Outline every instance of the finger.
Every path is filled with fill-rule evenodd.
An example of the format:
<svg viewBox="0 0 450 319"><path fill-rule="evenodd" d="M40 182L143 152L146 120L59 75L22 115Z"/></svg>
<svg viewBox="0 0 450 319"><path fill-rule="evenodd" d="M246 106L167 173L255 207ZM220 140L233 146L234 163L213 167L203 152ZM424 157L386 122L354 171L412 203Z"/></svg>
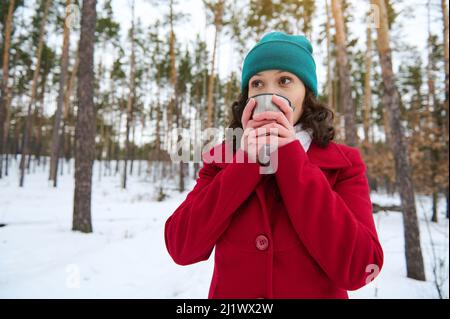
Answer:
<svg viewBox="0 0 450 319"><path fill-rule="evenodd" d="M276 122L276 120L263 120L257 121L253 119L252 119L247 122L247 127L251 127L255 128L260 127L267 124Z"/></svg>
<svg viewBox="0 0 450 319"><path fill-rule="evenodd" d="M284 127L284 126L277 123L270 123L265 125L264 125L255 129L256 133L255 134L256 137L264 135L273 135L283 137L289 137L293 135L293 132Z"/></svg>
<svg viewBox="0 0 450 319"><path fill-rule="evenodd" d="M279 144L279 142L280 138L278 136L274 135L269 135L267 136L261 136L257 138L257 140L258 146L262 147L264 145L268 145L271 152L276 149Z"/></svg>
<svg viewBox="0 0 450 319"><path fill-rule="evenodd" d="M241 138L241 144L245 145L246 143L247 145L250 133L253 129L252 128L249 128L245 129L243 134Z"/></svg>
<svg viewBox="0 0 450 319"><path fill-rule="evenodd" d="M276 135L282 137L288 137L292 135L292 132L281 125L277 123L271 123L263 126L260 128L267 128L271 133L269 134L274 135Z"/></svg>
<svg viewBox="0 0 450 319"><path fill-rule="evenodd" d="M254 138L256 135L256 129L252 128L250 128L248 132L247 138L250 139L250 138Z"/></svg>
<svg viewBox="0 0 450 319"><path fill-rule="evenodd" d="M249 134L252 129L253 131L253 128L252 127L248 127L244 129L243 136L248 136L248 134Z"/></svg>
<svg viewBox="0 0 450 319"><path fill-rule="evenodd" d="M268 135L266 136L262 136L258 137L258 142L262 142L267 145L271 145L269 144L273 143L278 140L279 137L275 135Z"/></svg>
<svg viewBox="0 0 450 319"><path fill-rule="evenodd" d="M280 143L281 138L279 136L275 136L271 135L270 138L269 142L270 150L272 151L278 148L278 146Z"/></svg>
<svg viewBox="0 0 450 319"><path fill-rule="evenodd" d="M275 120L280 124L288 128L292 126L288 120L283 113L279 112L270 111L266 111L258 114L254 116L255 121L256 120Z"/></svg>
<svg viewBox="0 0 450 319"><path fill-rule="evenodd" d="M287 138L279 138L278 143L278 145L284 145L292 141L293 140L291 140Z"/></svg>
<svg viewBox="0 0 450 319"><path fill-rule="evenodd" d="M243 139L248 140L250 138L254 138L255 136L255 129L251 127L248 127L244 130Z"/></svg>
<svg viewBox="0 0 450 319"><path fill-rule="evenodd" d="M243 128L246 128L247 126L248 121L250 120L251 116L253 110L256 105L256 103L255 99L252 98L251 97L244 108L243 114L241 120L241 121Z"/></svg>
<svg viewBox="0 0 450 319"><path fill-rule="evenodd" d="M270 136L266 136L263 132L260 136L252 136L252 137L248 139L248 145L250 145L254 147L258 150L265 144L269 144L268 143Z"/></svg>
<svg viewBox="0 0 450 319"><path fill-rule="evenodd" d="M289 121L290 122L292 122L293 115L293 111L292 109L285 100L280 97L276 95L273 95L272 97L272 101L279 107Z"/></svg>
<svg viewBox="0 0 450 319"><path fill-rule="evenodd" d="M255 137L265 136L271 134L271 133L276 134L275 131L271 132L270 129L270 127L260 127L255 129Z"/></svg>

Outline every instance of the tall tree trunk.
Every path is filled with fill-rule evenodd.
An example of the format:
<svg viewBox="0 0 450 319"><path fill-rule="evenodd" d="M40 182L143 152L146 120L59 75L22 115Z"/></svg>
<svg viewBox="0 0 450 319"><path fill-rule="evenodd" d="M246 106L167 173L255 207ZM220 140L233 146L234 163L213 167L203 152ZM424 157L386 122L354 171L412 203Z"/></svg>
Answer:
<svg viewBox="0 0 450 319"><path fill-rule="evenodd" d="M72 230L84 232L88 233L92 231L91 208L92 171L95 154L96 111L93 98L94 82L94 50L96 18L96 0L83 0L79 48L79 57L80 61L78 73L78 84L77 89L78 107L76 128L75 132L76 138L75 145L75 186L74 201L73 224Z"/></svg>
<svg viewBox="0 0 450 319"><path fill-rule="evenodd" d="M389 112L385 109L383 109L382 112L383 125L385 134L385 138L386 144L391 145L391 130L389 116L390 116Z"/></svg>
<svg viewBox="0 0 450 319"><path fill-rule="evenodd" d="M130 149L130 169L129 173L131 177L133 174L133 170L135 155L136 145L135 140L136 122L135 120L132 120L132 143Z"/></svg>
<svg viewBox="0 0 450 319"><path fill-rule="evenodd" d="M327 62L326 60L327 66L327 96L328 106L333 109L334 112L336 112L335 106L333 102L333 77L331 63L332 62L331 57L331 49L330 18L329 8L328 1L330 0L325 0L326 12L326 34L327 56Z"/></svg>
<svg viewBox="0 0 450 319"><path fill-rule="evenodd" d="M98 166L98 180L100 183L101 179L102 172L103 158L103 154L105 142L105 130L104 119L105 109L101 109L101 115L97 113L99 118L100 118L100 136L99 141L98 154L96 154L95 159L97 160ZM98 77L100 80L101 78L100 71L99 70ZM99 68L102 68L101 63L99 63Z"/></svg>
<svg viewBox="0 0 450 319"><path fill-rule="evenodd" d="M177 142L181 142L180 141L183 137L182 130L184 126L182 112L182 103L177 103L177 109L176 113L177 127L182 129L178 131L182 133L181 134L177 134ZM184 177L184 164L183 160L180 160L179 165L179 193L184 192L185 188Z"/></svg>
<svg viewBox="0 0 450 319"><path fill-rule="evenodd" d="M6 118L4 127L3 138L2 137L3 143L3 153L0 153L0 171L2 166L4 166L4 175L8 177L8 158L9 154L8 145L8 138L9 134L10 124L11 113L10 108L12 100L12 90L8 90L8 94L6 104ZM3 161L3 154L5 159L5 163L3 165L2 159ZM0 177L2 173L3 172L0 172ZM14 82L13 80L13 84L14 86Z"/></svg>
<svg viewBox="0 0 450 319"><path fill-rule="evenodd" d="M9 55L11 34L13 17L14 8L15 0L10 0L8 8L8 12L5 25L4 26L5 33L4 34L4 44L2 72L2 79L0 85L0 152L0 178L2 178L3 172L3 156L5 149L6 139L3 137L6 136L5 132L6 120L8 109L8 99L10 94L10 90L8 85L9 73Z"/></svg>
<svg viewBox="0 0 450 319"><path fill-rule="evenodd" d="M119 101L119 116L117 132L116 137L116 143L115 158L116 160L115 173L116 175L119 171L120 157L120 132L122 125L122 115L123 111L122 104L123 96Z"/></svg>
<svg viewBox="0 0 450 319"><path fill-rule="evenodd" d="M144 147L142 145L138 152L138 177L140 177L143 163L142 163L144 159L143 155L144 151ZM146 121L145 114L143 114L141 118L141 132L140 137L141 141L144 141L145 139L145 133L146 127L145 123ZM152 108L152 106L149 107Z"/></svg>
<svg viewBox="0 0 450 319"><path fill-rule="evenodd" d="M21 119L20 116L17 122L14 126L14 139L12 153L14 154L14 158L17 162L17 154L19 153L20 145L20 133Z"/></svg>
<svg viewBox="0 0 450 319"><path fill-rule="evenodd" d="M432 213L431 222L438 222L438 206L437 208L438 190L439 186L435 183L435 177L439 174L438 169L438 164L440 160L440 156L434 147L435 143L438 143L441 136L437 134L435 130L439 128L439 123L435 119L433 115L436 111L437 107L433 74L432 69L432 37L430 23L431 22L430 17L431 10L430 9L431 1L428 0L427 7L427 18L428 40L427 83L428 90L427 99L426 121L427 131L431 128L433 132L430 137L431 147L427 147L427 150L430 154L431 161L430 163L432 194Z"/></svg>
<svg viewBox="0 0 450 319"><path fill-rule="evenodd" d="M425 280L425 276L423 260L421 249L418 221L415 204L415 196L412 181L410 164L408 159L407 148L405 144L403 130L400 119L400 105L399 94L395 82L395 77L393 72L386 5L384 0L371 0L372 3L380 9L380 25L377 29L377 44L382 72L382 76L384 89L383 103L389 115L392 138L390 146L394 154L396 173L396 180L400 195L402 207L404 226L405 247L407 270L407 277L420 280Z"/></svg>
<svg viewBox="0 0 450 319"><path fill-rule="evenodd" d="M445 104L446 116L445 127L446 131L445 134L447 145L448 147L448 142L449 132L448 128L449 122L449 21L448 10L446 0L441 0L442 13L443 17L443 34L444 46L443 44L444 52L445 76Z"/></svg>
<svg viewBox="0 0 450 319"><path fill-rule="evenodd" d="M134 27L134 0L133 0L132 5L132 22L130 35L131 39L131 47L130 68L129 93L127 103L126 133L126 154L125 156L123 173L122 188L126 190L127 176L127 168L128 160L130 157L130 129L133 119L134 90L135 82L135 50Z"/></svg>
<svg viewBox="0 0 450 319"><path fill-rule="evenodd" d="M371 26L368 22L367 29L367 39L366 48L365 65L364 88L364 122L363 120L364 126L364 141L365 149L367 149L369 142L370 112L371 114L371 99L372 101L371 92L371 84L370 84L372 64L372 45Z"/></svg>
<svg viewBox="0 0 450 319"><path fill-rule="evenodd" d="M443 32L444 46L443 44L444 52L445 78L445 98L444 105L445 113L444 136L446 148L446 152L445 153L448 159L449 149L449 21L448 10L446 0L441 0L441 4L443 19ZM448 184L445 189L445 193L447 201L446 217L449 218L449 189Z"/></svg>
<svg viewBox="0 0 450 319"><path fill-rule="evenodd" d="M170 132L172 128L173 117L175 108L176 91L177 75L175 56L175 43L174 22L174 18L175 20L173 9L174 4L172 0L170 0L169 6L169 13L170 35L169 41L170 51L169 57L170 59L170 71L171 95L168 107L167 114L167 124L168 122L167 131L170 137L171 136Z"/></svg>
<svg viewBox="0 0 450 319"><path fill-rule="evenodd" d="M0 167L2 166L5 168L4 173L5 176L8 176L9 161L8 160L9 156L9 152L8 148L10 124L11 112L12 92L11 88L7 90L8 94L6 104L6 118L4 127L3 138L3 152L5 156L5 164L3 165L1 161L2 159L1 153L0 156ZM13 72L13 76L12 83L11 87L14 87L16 83L16 72ZM11 149L11 154L13 153Z"/></svg>
<svg viewBox="0 0 450 319"><path fill-rule="evenodd" d="M157 156L157 160L159 160L159 156L161 151L161 128L162 114L160 102L160 90L158 86L157 90L156 103L156 130L155 134L156 134L155 144L155 148ZM160 84L160 76L161 76L160 72L160 68L158 65L156 77L156 82Z"/></svg>
<svg viewBox="0 0 450 319"><path fill-rule="evenodd" d="M64 28L63 43L61 59L61 71L59 81L59 88L57 100L57 105L54 122L52 136L52 145L51 152L50 167L49 180L53 180L53 186L56 187L57 185L57 162L59 157L60 151L59 152L60 144L60 134L61 136L60 127L63 107L66 82L67 73L68 69L68 65L70 33L70 29L67 22L70 14L70 8L71 0L66 0L66 13L64 23Z"/></svg>
<svg viewBox="0 0 450 319"><path fill-rule="evenodd" d="M217 47L217 43L220 38L220 33L222 25L222 19L224 2L223 0L219 0L215 6L214 19L215 33L211 64L211 70L208 83L208 100L207 104L208 116L207 127L214 127L214 107L213 100L214 96L213 96L215 77L215 59Z"/></svg>
<svg viewBox="0 0 450 319"><path fill-rule="evenodd" d="M357 146L357 133L355 121L355 110L352 95L351 79L350 74L346 46L346 36L344 26L344 21L341 3L341 0L332 0L332 10L335 22L336 36L336 44L337 58L339 70L340 96L340 105L344 108L345 130L345 141L349 146Z"/></svg>
<svg viewBox="0 0 450 319"><path fill-rule="evenodd" d="M115 120L116 114L117 113L112 110L111 111L113 120L111 124L111 142L109 152L109 176L113 175L112 174L112 161L114 157L115 159L116 149L115 137L115 133L114 135L115 129L114 129L116 121ZM114 79L111 79L111 107L114 107L116 104L115 94L116 92L114 88L115 88L115 83ZM120 101L118 104L119 108L119 113L120 111Z"/></svg>
<svg viewBox="0 0 450 319"><path fill-rule="evenodd" d="M432 184L432 212L431 221L437 223L438 221L438 204L439 190L439 185L436 185L436 184L435 180L439 173L438 170L438 164L440 160L440 156L439 151L438 153L436 149L431 148L429 151L430 153L431 161L430 165Z"/></svg>
<svg viewBox="0 0 450 319"><path fill-rule="evenodd" d="M42 53L44 42L45 28L50 4L51 0L45 0L44 11L40 27L38 44L37 51L37 61L33 76L31 94L30 102L29 102L26 120L26 123L23 135L22 154L20 164L20 179L19 186L23 187L24 182L25 166L25 161L27 156L29 152L29 135L31 134L32 120L32 110L36 99L37 83L40 70L41 61L42 57Z"/></svg>
<svg viewBox="0 0 450 319"><path fill-rule="evenodd" d="M67 84L67 86L64 97L64 107L63 118L64 120L68 119L70 108L70 101L77 77L79 65L79 48L77 48L75 63L72 70L71 75Z"/></svg>
<svg viewBox="0 0 450 319"><path fill-rule="evenodd" d="M61 164L65 163L64 160L69 161L71 158L72 151L72 147L73 143L71 143L72 136L71 131L67 130L68 126L69 116L71 104L70 100L72 95L77 76L79 64L79 51L77 47L76 54L75 63L72 70L71 75L68 81L64 96L63 115L63 125L61 129L59 138L60 140L59 144L60 146L60 154L57 156L65 157L61 159ZM56 163L56 171L58 171L58 166L60 161L58 160ZM63 172L62 165L61 166L61 176ZM68 165L69 173L71 165Z"/></svg>
<svg viewBox="0 0 450 319"><path fill-rule="evenodd" d="M167 113L167 126L166 131L165 140L167 140L167 149L171 149L176 142L176 137L174 141L173 134L171 134L174 115L176 115L178 98L177 81L176 53L175 50L176 38L174 30L174 23L176 19L174 12L174 1L170 0L169 7L170 12L169 14L170 36L169 42L170 48L170 90L171 88L170 97ZM164 168L166 164L165 160L161 163ZM161 186L160 190L161 194L163 192L163 188ZM163 174L162 177L166 177Z"/></svg>
<svg viewBox="0 0 450 319"><path fill-rule="evenodd" d="M39 100L39 107L35 108L34 116L35 120L33 123L35 123L35 134L36 140L34 144L33 142L35 153L35 160L37 160L37 164L40 165L40 158L42 147L42 119L44 115L45 95L45 91L48 75L46 73L41 81L41 92Z"/></svg>
<svg viewBox="0 0 450 319"><path fill-rule="evenodd" d="M113 122L111 122L111 124L108 129L106 145L108 169L108 175L111 176L111 162L112 156L114 149L114 143L112 142L113 126ZM108 110L110 114L111 118L114 115L113 108L116 102L115 103L115 98L114 81L112 78L110 82L111 84L111 88L110 92L111 92L110 96L111 100L108 106ZM105 171L105 175L106 177L106 173Z"/></svg>

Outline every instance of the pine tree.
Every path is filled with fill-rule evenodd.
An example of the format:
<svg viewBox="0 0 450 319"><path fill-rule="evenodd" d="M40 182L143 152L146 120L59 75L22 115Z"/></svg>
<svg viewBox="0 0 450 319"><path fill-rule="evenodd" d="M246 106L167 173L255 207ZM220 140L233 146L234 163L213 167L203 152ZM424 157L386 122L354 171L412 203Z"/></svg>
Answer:
<svg viewBox="0 0 450 319"><path fill-rule="evenodd" d="M378 7L380 11L380 24L377 30L377 45L382 71L384 89L383 102L389 115L389 124L392 134L391 147L394 154L397 185L400 195L403 211L406 261L407 265L407 277L420 280L425 280L425 276L423 260L420 242L420 235L415 205L415 197L411 174L411 169L407 154L407 149L404 139L404 134L400 119L400 99L396 84L392 66L392 60L390 44L387 12L384 0L372 0L371 3Z"/></svg>
<svg viewBox="0 0 450 319"><path fill-rule="evenodd" d="M83 0L81 19L81 24L79 48L79 53L80 62L78 70L78 82L77 91L78 107L76 128L75 135L76 140L75 167L75 185L74 200L73 223L72 230L84 232L88 233L93 231L92 227L91 214L92 176L92 168L95 155L95 123L96 115L93 98L94 82L94 50L96 18L96 0Z"/></svg>

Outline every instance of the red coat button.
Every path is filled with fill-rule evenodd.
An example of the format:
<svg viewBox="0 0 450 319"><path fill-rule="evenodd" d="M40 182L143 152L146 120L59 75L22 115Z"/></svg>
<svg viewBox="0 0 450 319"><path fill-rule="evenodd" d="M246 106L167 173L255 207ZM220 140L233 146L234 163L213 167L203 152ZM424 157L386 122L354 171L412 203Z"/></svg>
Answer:
<svg viewBox="0 0 450 319"><path fill-rule="evenodd" d="M266 250L268 247L269 241L268 243L268 238L264 235L260 235L256 237L256 245L257 249L262 250Z"/></svg>

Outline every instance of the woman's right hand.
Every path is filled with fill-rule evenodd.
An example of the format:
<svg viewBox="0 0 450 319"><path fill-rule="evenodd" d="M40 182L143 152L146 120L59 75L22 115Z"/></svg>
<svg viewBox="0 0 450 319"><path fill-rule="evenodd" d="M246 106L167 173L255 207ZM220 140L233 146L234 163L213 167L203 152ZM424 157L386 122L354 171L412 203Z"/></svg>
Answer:
<svg viewBox="0 0 450 319"><path fill-rule="evenodd" d="M241 121L244 131L243 135L241 139L240 148L247 152L248 155L252 162L256 162L261 148L266 144L270 144L270 139L269 130L266 125L275 122L275 120L254 120L251 118L254 109L256 105L256 99L250 98L243 111Z"/></svg>

